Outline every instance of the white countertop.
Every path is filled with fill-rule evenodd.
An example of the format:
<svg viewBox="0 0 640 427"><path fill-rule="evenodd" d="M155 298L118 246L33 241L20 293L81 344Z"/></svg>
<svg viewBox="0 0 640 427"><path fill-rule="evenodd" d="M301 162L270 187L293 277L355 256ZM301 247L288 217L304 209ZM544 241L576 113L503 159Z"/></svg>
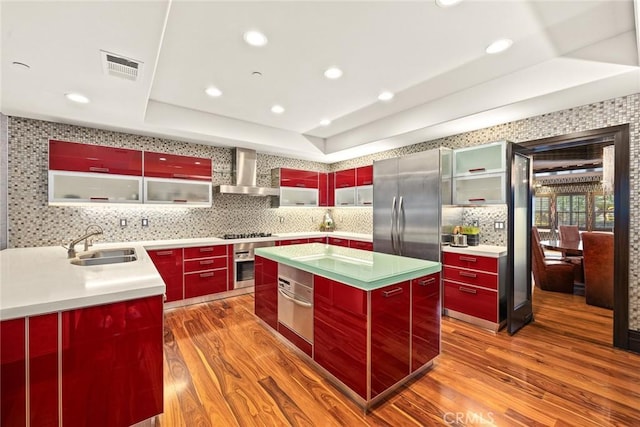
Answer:
<svg viewBox="0 0 640 427"><path fill-rule="evenodd" d="M94 266L82 266L72 265L67 258L67 251L62 247L18 248L0 251L0 320L29 316L156 295L165 293L165 285L142 245L138 243L130 244L97 244L91 250L107 247L134 247L138 259L132 262Z"/></svg>
<svg viewBox="0 0 640 427"><path fill-rule="evenodd" d="M446 245L442 247L442 252L446 252L480 256L499 258L499 257L507 255L507 248L503 246L482 245L462 247L455 247Z"/></svg>
<svg viewBox="0 0 640 427"><path fill-rule="evenodd" d="M70 264L66 250L60 246L8 249L0 251L0 320L29 316L162 294L165 292L165 285L145 249L163 249L254 241L274 241L279 239L331 236L368 241L372 241L372 235L344 232L317 232L281 233L265 238L237 239L226 240L214 237L96 244L90 250L119 247L131 247L136 250L137 260L133 262L91 266L79 266Z"/></svg>

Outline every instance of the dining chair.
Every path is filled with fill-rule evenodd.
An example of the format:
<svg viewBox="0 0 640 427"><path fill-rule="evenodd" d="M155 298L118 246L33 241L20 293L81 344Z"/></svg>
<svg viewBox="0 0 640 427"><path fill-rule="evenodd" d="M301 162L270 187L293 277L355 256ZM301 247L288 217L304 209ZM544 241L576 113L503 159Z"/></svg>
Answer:
<svg viewBox="0 0 640 427"><path fill-rule="evenodd" d="M532 259L532 272L536 286L545 291L550 291L568 293L573 293L574 283L574 265L565 261L545 259L538 232L536 228L532 227L531 257Z"/></svg>
<svg viewBox="0 0 640 427"><path fill-rule="evenodd" d="M612 309L613 304L614 262L614 236L608 233L592 232L586 232L582 234L584 263L585 289L586 304Z"/></svg>
<svg viewBox="0 0 640 427"><path fill-rule="evenodd" d="M584 282L583 269L583 258L580 252L569 250L565 250L563 253L563 259L568 262L570 262L575 265L575 280L578 282ZM577 242L581 240L581 236L577 225L559 225L559 232L560 240L564 241Z"/></svg>

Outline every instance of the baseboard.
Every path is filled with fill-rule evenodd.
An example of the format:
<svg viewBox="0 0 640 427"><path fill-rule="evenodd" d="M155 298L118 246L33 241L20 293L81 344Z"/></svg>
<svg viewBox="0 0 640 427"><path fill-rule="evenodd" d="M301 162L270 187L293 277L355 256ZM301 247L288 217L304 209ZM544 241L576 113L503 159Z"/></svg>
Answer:
<svg viewBox="0 0 640 427"><path fill-rule="evenodd" d="M640 353L640 331L630 330L628 330L628 349L635 352Z"/></svg>

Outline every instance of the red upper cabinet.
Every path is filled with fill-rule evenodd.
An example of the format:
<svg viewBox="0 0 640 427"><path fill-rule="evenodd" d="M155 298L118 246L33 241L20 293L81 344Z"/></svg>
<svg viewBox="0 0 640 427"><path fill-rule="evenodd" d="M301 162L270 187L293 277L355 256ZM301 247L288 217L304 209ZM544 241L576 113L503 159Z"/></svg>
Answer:
<svg viewBox="0 0 640 427"><path fill-rule="evenodd" d="M211 159L150 152L144 152L144 176L151 177L211 181L212 173Z"/></svg>
<svg viewBox="0 0 640 427"><path fill-rule="evenodd" d="M327 206L331 207L335 206L335 173L331 171L328 175L328 201Z"/></svg>
<svg viewBox="0 0 640 427"><path fill-rule="evenodd" d="M330 206L328 203L329 201L329 193L328 178L328 174L320 172L318 180L319 194L319 198L318 205L323 207Z"/></svg>
<svg viewBox="0 0 640 427"><path fill-rule="evenodd" d="M344 170L335 172L335 188L337 189L351 187L356 187L356 169L348 169Z"/></svg>
<svg viewBox="0 0 640 427"><path fill-rule="evenodd" d="M86 172L125 175L142 176L142 151L135 150L78 143L67 142L55 140L49 140L49 169L61 171Z"/></svg>
<svg viewBox="0 0 640 427"><path fill-rule="evenodd" d="M289 187L308 188L319 189L319 172L315 171L295 170L297 169L280 168L280 186Z"/></svg>
<svg viewBox="0 0 640 427"><path fill-rule="evenodd" d="M369 165L367 166L360 167L356 169L356 185L358 186L373 185L373 165Z"/></svg>

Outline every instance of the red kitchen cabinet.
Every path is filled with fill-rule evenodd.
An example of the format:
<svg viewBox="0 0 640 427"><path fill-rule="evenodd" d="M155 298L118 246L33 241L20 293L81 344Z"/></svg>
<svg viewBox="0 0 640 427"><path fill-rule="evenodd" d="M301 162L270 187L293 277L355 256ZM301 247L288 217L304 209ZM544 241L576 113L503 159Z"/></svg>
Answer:
<svg viewBox="0 0 640 427"><path fill-rule="evenodd" d="M349 247L352 248L370 251L373 251L373 242L362 241L356 240L349 240Z"/></svg>
<svg viewBox="0 0 640 427"><path fill-rule="evenodd" d="M211 159L160 153L148 152L144 152L144 177L168 178L207 181L211 182L212 172L212 164Z"/></svg>
<svg viewBox="0 0 640 427"><path fill-rule="evenodd" d="M356 169L352 168L352 169L343 170L335 172L335 188L337 189L351 187L356 187Z"/></svg>
<svg viewBox="0 0 640 427"><path fill-rule="evenodd" d="M80 143L76 143L54 140L49 140L49 170L55 170L64 171L87 172L126 175L142 176L142 151Z"/></svg>
<svg viewBox="0 0 640 427"><path fill-rule="evenodd" d="M410 374L410 282L406 281L371 291L371 398L373 398Z"/></svg>
<svg viewBox="0 0 640 427"><path fill-rule="evenodd" d="M26 362L25 345L26 343L24 318L0 321L0 426L26 426L26 421Z"/></svg>
<svg viewBox="0 0 640 427"><path fill-rule="evenodd" d="M335 173L331 171L328 175L328 201L327 206L331 207L335 206Z"/></svg>
<svg viewBox="0 0 640 427"><path fill-rule="evenodd" d="M149 255L165 284L166 288L166 301L168 302L180 300L184 298L183 279L183 251L180 247L176 249L158 250L147 250Z"/></svg>
<svg viewBox="0 0 640 427"><path fill-rule="evenodd" d="M315 171L295 170L297 169L280 168L280 186L289 187L308 188L319 189L319 172Z"/></svg>
<svg viewBox="0 0 640 427"><path fill-rule="evenodd" d="M281 240L276 242L278 246L301 244L309 243L309 239L307 238L298 238L300 239L295 239Z"/></svg>
<svg viewBox="0 0 640 427"><path fill-rule="evenodd" d="M228 251L231 245L212 245L214 246L193 247L184 249L184 298L190 298L214 294L227 291L228 282Z"/></svg>
<svg viewBox="0 0 640 427"><path fill-rule="evenodd" d="M316 237L312 238L309 238L308 241L310 243L319 243L326 244L328 238L324 237Z"/></svg>
<svg viewBox="0 0 640 427"><path fill-rule="evenodd" d="M314 276L314 360L361 397L367 399L367 292L320 276Z"/></svg>
<svg viewBox="0 0 640 427"><path fill-rule="evenodd" d="M496 292L494 291L474 286L451 282L445 280L444 285L444 292L445 308L461 313L495 323L498 321L498 302Z"/></svg>
<svg viewBox="0 0 640 427"><path fill-rule="evenodd" d="M485 271L487 272L498 273L498 258L493 258L489 257L456 253L448 252L443 252L443 264L450 266L459 267L468 269Z"/></svg>
<svg viewBox="0 0 640 427"><path fill-rule="evenodd" d="M319 195L318 206L325 207L330 205L328 203L329 199L329 195L328 174L320 172L318 180Z"/></svg>
<svg viewBox="0 0 640 427"><path fill-rule="evenodd" d="M163 310L162 295L72 310L62 313L62 416L65 426L89 425L129 426L163 412Z"/></svg>
<svg viewBox="0 0 640 427"><path fill-rule="evenodd" d="M328 244L338 246L349 247L349 240L344 238L328 237Z"/></svg>
<svg viewBox="0 0 640 427"><path fill-rule="evenodd" d="M255 258L255 270L254 274L255 280L255 287L254 310L255 314L274 330L277 330L278 322L278 263L256 255Z"/></svg>
<svg viewBox="0 0 640 427"><path fill-rule="evenodd" d="M55 427L59 426L58 413L58 392L59 388L58 367L59 356L58 343L58 312L30 317L28 319L29 331L28 329L29 355L28 367L29 377L29 410L30 426Z"/></svg>
<svg viewBox="0 0 640 427"><path fill-rule="evenodd" d="M356 168L356 185L360 186L373 185L373 165L364 166Z"/></svg>
<svg viewBox="0 0 640 427"><path fill-rule="evenodd" d="M415 371L436 357L440 351L440 323L441 315L440 292L440 274L436 273L431 275L411 280L412 324L411 347L412 351L411 360L411 372Z"/></svg>

